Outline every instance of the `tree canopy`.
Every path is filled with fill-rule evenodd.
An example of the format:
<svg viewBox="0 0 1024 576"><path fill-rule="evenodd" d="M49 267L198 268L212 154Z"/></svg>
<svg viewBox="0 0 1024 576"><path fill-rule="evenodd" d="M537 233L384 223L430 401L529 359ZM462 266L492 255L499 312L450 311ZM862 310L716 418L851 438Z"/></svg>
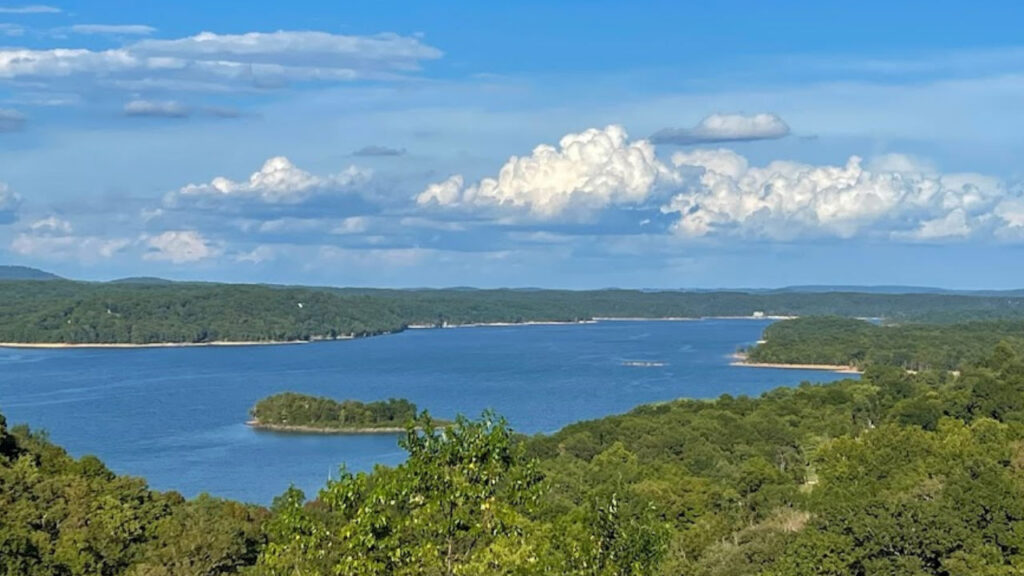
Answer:
<svg viewBox="0 0 1024 576"><path fill-rule="evenodd" d="M351 400L337 401L330 398L313 396L291 392L286 392L265 398L256 403L250 411L252 425L273 428L303 428L325 430L368 430L376 428L401 429L408 423L416 419L418 414L416 405L405 399L392 399L367 403Z"/></svg>
<svg viewBox="0 0 1024 576"><path fill-rule="evenodd" d="M266 509L203 496L193 500L148 489L142 480L114 475L92 456L74 460L40 434L0 422L0 574L10 575L437 574L563 574L592 575L691 574L704 576L862 574L972 575L1017 573L1024 564L1024 365L1014 346L1003 342L957 374L942 370L911 373L899 367L871 365L860 379L772 390L757 398L723 396L713 401L684 400L640 407L627 414L571 425L557 433L524 439L493 413L438 426L425 415L407 427L402 443L409 456L403 464L358 474L344 473L311 499L291 488Z"/></svg>
<svg viewBox="0 0 1024 576"><path fill-rule="evenodd" d="M839 292L707 292L612 290L580 291L546 290L377 290L201 283L119 282L113 283L15 280L0 282L0 343L120 343L124 344L297 341L367 336L399 331L414 325L425 326L542 321L574 322L604 317L618 318L647 317L651 318L768 315L837 315L851 317L882 317L894 321L921 320L931 322L947 322L961 319L1024 318L1024 296L1009 295L999 296L939 294L890 294Z"/></svg>

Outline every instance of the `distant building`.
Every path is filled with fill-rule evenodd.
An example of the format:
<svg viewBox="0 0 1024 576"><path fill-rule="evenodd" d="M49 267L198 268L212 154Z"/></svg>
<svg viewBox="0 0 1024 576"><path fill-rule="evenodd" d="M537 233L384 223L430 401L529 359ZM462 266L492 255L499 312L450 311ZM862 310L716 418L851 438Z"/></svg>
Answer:
<svg viewBox="0 0 1024 576"><path fill-rule="evenodd" d="M755 318L763 318L766 314L762 311L756 311L751 315Z"/></svg>

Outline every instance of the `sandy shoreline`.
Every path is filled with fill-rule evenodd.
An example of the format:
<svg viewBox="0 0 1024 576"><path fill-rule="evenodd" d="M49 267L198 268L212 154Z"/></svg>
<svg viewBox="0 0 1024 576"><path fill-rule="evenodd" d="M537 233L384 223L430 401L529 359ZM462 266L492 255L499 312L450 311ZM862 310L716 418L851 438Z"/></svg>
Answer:
<svg viewBox="0 0 1024 576"><path fill-rule="evenodd" d="M107 349L160 348L195 347L233 347L256 346L271 346L284 345L307 344L312 341L298 340L296 341L221 341L197 343L156 343L142 344L120 343L16 343L0 342L0 348L43 349L72 349L76 348Z"/></svg>
<svg viewBox="0 0 1024 576"><path fill-rule="evenodd" d="M756 363L744 361L735 361L730 363L731 366L761 368L807 370L826 371L845 374L862 374L861 370L851 366L823 364L793 364L771 363Z"/></svg>
<svg viewBox="0 0 1024 576"><path fill-rule="evenodd" d="M782 369L807 370L826 371L845 374L861 374L864 372L853 366L845 365L821 364L796 364L774 363L760 363L748 361L746 355L742 353L736 353L731 356L733 360L729 366L759 368Z"/></svg>
<svg viewBox="0 0 1024 576"><path fill-rule="evenodd" d="M261 423L255 420L246 421L246 425L257 430L285 433L304 434L343 435L360 435L383 434L390 435L404 433L405 427L354 428L348 429L322 428L307 426L294 426L288 425L266 424Z"/></svg>
<svg viewBox="0 0 1024 576"><path fill-rule="evenodd" d="M41 349L127 349L195 347L237 347L305 344L338 340L352 340L355 336L346 335L333 338L314 338L310 340L278 341L221 341L194 343L178 342L137 344L127 343L76 343L42 342L34 343L0 342L0 348ZM443 326L419 324L410 324L404 329L413 330L497 327L581 325L596 324L602 322L644 321L651 322L685 322L707 320L749 320L753 319L782 320L796 318L795 316L753 316L666 317L597 317L588 320L572 321L541 321L452 324ZM391 331L379 335L393 334Z"/></svg>

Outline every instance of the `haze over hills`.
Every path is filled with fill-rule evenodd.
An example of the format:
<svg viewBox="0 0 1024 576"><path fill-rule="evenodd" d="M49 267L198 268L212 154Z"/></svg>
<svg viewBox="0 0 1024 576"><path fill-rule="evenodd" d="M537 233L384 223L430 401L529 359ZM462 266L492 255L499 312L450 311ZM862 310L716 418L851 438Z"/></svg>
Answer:
<svg viewBox="0 0 1024 576"><path fill-rule="evenodd" d="M642 288L636 291L649 293L670 292L707 293L728 292L759 294L784 293L806 293L811 294L834 293L885 294L896 295L907 294L955 295L1024 297L1024 288L1000 290L968 289L956 289L927 286L899 285L840 285L816 284L812 285L797 285L774 288L752 287L681 288L674 289ZM370 287L311 286L297 284L270 284L262 282L229 283L202 281L183 281L151 276L133 276L97 282L111 284L166 285L181 283L195 284L199 283L251 285L314 288L343 288L349 290L361 290L374 291L379 289ZM64 277L41 269L16 265L0 265L0 280L66 280L76 282L82 281ZM470 286L427 287L423 286L386 290L430 291L435 290L472 292L486 289ZM510 291L523 292L540 292L552 289L536 286L505 288ZM606 287L598 291L635 290L631 288ZM569 292L582 292L594 290L565 290Z"/></svg>
<svg viewBox="0 0 1024 576"><path fill-rule="evenodd" d="M0 280L53 280L62 279L62 277L56 275L45 271L30 267L10 265L0 265Z"/></svg>

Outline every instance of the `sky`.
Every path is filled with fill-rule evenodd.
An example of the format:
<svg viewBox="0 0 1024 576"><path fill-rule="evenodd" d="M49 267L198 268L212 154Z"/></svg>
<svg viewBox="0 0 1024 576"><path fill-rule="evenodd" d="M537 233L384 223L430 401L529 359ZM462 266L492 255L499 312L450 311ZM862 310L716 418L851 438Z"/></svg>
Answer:
<svg viewBox="0 0 1024 576"><path fill-rule="evenodd" d="M730 288L802 285L906 285L985 289L1024 288L1024 181L1024 48L1019 31L1024 5L1019 2L681 2L409 2L249 1L244 5L206 2L74 1L11 4L0 0L0 263L27 265L90 281L146 275L185 280L391 287Z"/></svg>

